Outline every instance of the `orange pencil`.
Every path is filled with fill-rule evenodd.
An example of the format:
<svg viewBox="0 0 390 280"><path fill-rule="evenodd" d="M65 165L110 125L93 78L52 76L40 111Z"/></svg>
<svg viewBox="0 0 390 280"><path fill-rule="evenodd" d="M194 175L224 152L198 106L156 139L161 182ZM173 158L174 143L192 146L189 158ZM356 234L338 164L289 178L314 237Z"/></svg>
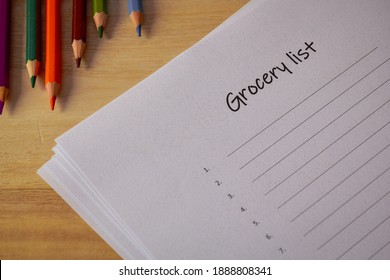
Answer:
<svg viewBox="0 0 390 280"><path fill-rule="evenodd" d="M55 102L57 97L61 82L61 15L60 10L61 0L46 0L46 59L45 80L45 84L50 100L50 104L51 110L54 110Z"/></svg>

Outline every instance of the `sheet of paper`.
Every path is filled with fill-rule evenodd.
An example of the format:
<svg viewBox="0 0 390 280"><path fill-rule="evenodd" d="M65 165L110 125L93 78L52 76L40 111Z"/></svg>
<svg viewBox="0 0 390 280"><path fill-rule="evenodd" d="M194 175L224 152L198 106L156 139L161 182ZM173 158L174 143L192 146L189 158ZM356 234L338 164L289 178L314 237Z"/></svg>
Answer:
<svg viewBox="0 0 390 280"><path fill-rule="evenodd" d="M267 1L258 5L254 1L230 24L213 33L170 63L58 139L58 160L62 166L52 162L42 169L44 178L57 176L57 188L70 192L69 200L74 200L79 192L86 195L87 210L94 207L107 214L91 218L102 232L109 227L109 219L115 220L115 240L132 240L140 254L121 255L150 258L273 258L298 258L361 259L390 257L390 147L390 78L389 1L301 1Z"/></svg>

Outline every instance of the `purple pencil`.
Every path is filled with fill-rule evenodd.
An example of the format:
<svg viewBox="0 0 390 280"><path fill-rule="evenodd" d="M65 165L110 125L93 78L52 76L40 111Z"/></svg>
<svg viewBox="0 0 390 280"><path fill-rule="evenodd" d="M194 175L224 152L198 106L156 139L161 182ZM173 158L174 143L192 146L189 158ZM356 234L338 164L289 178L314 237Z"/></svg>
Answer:
<svg viewBox="0 0 390 280"><path fill-rule="evenodd" d="M0 116L2 113L4 105L9 89L9 77L10 55L10 22L11 4L11 0L0 0Z"/></svg>

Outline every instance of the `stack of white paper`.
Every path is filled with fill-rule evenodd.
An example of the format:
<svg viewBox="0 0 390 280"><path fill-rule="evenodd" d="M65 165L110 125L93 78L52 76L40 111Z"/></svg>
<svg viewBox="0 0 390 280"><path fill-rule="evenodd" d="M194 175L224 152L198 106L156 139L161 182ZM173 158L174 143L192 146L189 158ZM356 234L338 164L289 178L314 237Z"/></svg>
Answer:
<svg viewBox="0 0 390 280"><path fill-rule="evenodd" d="M124 258L206 259L390 259L390 53L390 0L281 1L273 0L251 2L205 38L139 84L57 139L54 157L37 172Z"/></svg>

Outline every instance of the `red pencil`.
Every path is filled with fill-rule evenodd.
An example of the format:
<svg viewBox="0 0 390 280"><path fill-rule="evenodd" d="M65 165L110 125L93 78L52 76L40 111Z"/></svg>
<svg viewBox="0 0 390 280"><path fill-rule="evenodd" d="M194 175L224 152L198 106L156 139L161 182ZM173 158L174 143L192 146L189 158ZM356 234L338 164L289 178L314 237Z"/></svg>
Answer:
<svg viewBox="0 0 390 280"><path fill-rule="evenodd" d="M54 110L55 103L59 90L61 82L61 15L60 10L61 0L47 0L46 3L46 58L45 81L45 85L49 96L51 109Z"/></svg>

